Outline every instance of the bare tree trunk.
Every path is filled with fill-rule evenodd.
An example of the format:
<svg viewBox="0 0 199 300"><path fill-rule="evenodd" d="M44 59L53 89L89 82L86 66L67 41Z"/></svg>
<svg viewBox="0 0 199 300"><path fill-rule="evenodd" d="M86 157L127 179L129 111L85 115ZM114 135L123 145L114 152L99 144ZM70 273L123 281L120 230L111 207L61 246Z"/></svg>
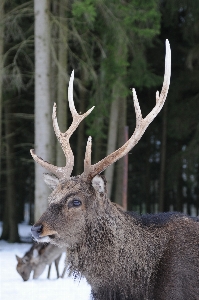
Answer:
<svg viewBox="0 0 199 300"><path fill-rule="evenodd" d="M118 134L118 148L122 146L125 142L124 130L126 125L126 98L122 98L124 97L120 98L118 109L120 113L119 115ZM123 195L123 186L124 182L123 182L124 162L124 157L117 162L116 175L116 183L115 202L122 206L123 205L122 201Z"/></svg>
<svg viewBox="0 0 199 300"><path fill-rule="evenodd" d="M116 149L117 138L118 128L118 122L121 116L119 115L120 105L120 100L122 96L124 90L121 76L119 76L115 82L113 87L112 98L113 100L111 104L110 120L109 127L108 138L107 155L115 151ZM119 56L121 60L121 62L124 58L124 62L127 54L127 50L125 37L124 37L123 33L119 32L118 33L117 41L117 46L115 54L115 61L117 62ZM105 172L105 174L107 181L107 193L109 198L111 198L112 187L113 181L114 168L114 164L113 164L107 168ZM122 71L123 68L123 72L124 71L126 67L125 66L121 66L119 65ZM117 201L119 201L120 203L119 197ZM117 196L120 197L120 195Z"/></svg>
<svg viewBox="0 0 199 300"><path fill-rule="evenodd" d="M53 22L53 24L51 24L51 53L50 62L51 66L50 75L50 86L51 104L51 108L53 108L53 104L56 102L57 98L58 69L56 60L53 56L58 57L58 47L57 38L59 34L59 32L57 24ZM53 129L51 144L52 142L53 147L52 148L52 158L53 156L52 164L56 165L56 150L57 140ZM51 6L52 14L56 19L59 14L59 3L58 5L59 0L53 0L55 1L51 1Z"/></svg>
<svg viewBox="0 0 199 300"><path fill-rule="evenodd" d="M58 62L59 60L58 69L58 98L57 113L60 129L63 133L64 132L66 131L67 123L67 91L68 75L67 64L67 28L66 13L65 6L67 6L67 1L65 0L60 0L59 3L59 33L58 56ZM60 145L60 144L57 140L56 147L56 165L59 166L64 166L65 164L65 157Z"/></svg>
<svg viewBox="0 0 199 300"><path fill-rule="evenodd" d="M159 199L159 211L162 212L164 211L164 204L165 186L165 174L166 156L166 146L167 128L167 102L166 102L163 109L163 118L162 133L161 152L160 172L160 180Z"/></svg>
<svg viewBox="0 0 199 300"><path fill-rule="evenodd" d="M116 147L117 138L118 126L119 105L119 100L118 86L118 82L116 82L113 88L113 99L116 99L111 103L110 120L109 127L108 138L107 155L115 151ZM114 167L115 165L113 164L107 168L105 172L105 176L107 181L107 190L108 198L111 198L112 187L113 181Z"/></svg>
<svg viewBox="0 0 199 300"><path fill-rule="evenodd" d="M150 145L150 134L148 133L146 133L147 137L147 142L146 144L148 145L146 149L146 164L145 181L145 197L146 211L147 213L151 213L151 196L150 192L151 176L151 169L150 171L151 164L149 159L150 159L151 148Z"/></svg>
<svg viewBox="0 0 199 300"><path fill-rule="evenodd" d="M51 143L52 129L52 123L51 116L52 112L50 92L50 47L49 4L48 0L34 0L35 26L35 150L38 155L45 159L43 160L52 161L52 148ZM39 164L35 164L35 220L37 220L47 208L47 198L49 194L49 189L43 183L43 168Z"/></svg>
<svg viewBox="0 0 199 300"><path fill-rule="evenodd" d="M6 145L6 198L4 218L3 226L3 230L1 238L13 243L19 241L18 228L17 222L16 199L16 192L15 182L16 180L15 175L15 170L14 147L14 135L15 127L13 123L12 116L12 112L11 103L8 99L5 104L5 123Z"/></svg>
<svg viewBox="0 0 199 300"><path fill-rule="evenodd" d="M181 168L179 170L177 186L176 201L176 210L182 212L183 210L183 192L182 194L183 186L182 171L182 165Z"/></svg>
<svg viewBox="0 0 199 300"><path fill-rule="evenodd" d="M196 176L197 184L195 188L196 202L195 200L196 204L196 214L199 215L199 165L197 165L196 172Z"/></svg>
<svg viewBox="0 0 199 300"><path fill-rule="evenodd" d="M0 183L1 181L1 175L2 167L1 169L2 145L2 108L3 104L2 95L2 90L3 72L3 58L4 40L4 26L3 22L4 12L4 0L1 0L0 5Z"/></svg>

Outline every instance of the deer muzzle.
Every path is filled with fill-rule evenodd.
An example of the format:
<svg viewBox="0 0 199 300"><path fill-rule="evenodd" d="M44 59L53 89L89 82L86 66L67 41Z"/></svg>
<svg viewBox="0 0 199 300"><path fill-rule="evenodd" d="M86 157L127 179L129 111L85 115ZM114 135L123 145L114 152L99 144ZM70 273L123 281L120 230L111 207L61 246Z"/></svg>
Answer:
<svg viewBox="0 0 199 300"><path fill-rule="evenodd" d="M31 233L33 238L34 239L38 240L39 239L43 229L43 225L34 226L34 224L31 229Z"/></svg>
<svg viewBox="0 0 199 300"><path fill-rule="evenodd" d="M48 228L46 225L47 224L36 224L32 226L31 230L32 238L38 242L50 242L50 238L51 239L55 236L53 235L57 235L57 232L53 230Z"/></svg>

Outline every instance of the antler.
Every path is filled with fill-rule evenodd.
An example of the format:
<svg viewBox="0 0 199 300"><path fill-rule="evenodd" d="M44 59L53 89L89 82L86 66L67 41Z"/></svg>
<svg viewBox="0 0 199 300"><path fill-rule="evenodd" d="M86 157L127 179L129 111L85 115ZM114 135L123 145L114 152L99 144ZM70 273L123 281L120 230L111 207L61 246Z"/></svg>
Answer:
<svg viewBox="0 0 199 300"><path fill-rule="evenodd" d="M90 160L91 152L91 138L89 137L87 144L84 163L84 172L82 175L91 180L95 176L103 171L109 166L127 154L138 142L151 122L152 122L162 108L166 99L170 83L171 67L171 52L170 45L168 40L166 40L166 45L165 68L165 72L163 85L160 96L158 90L156 93L156 105L148 115L143 119L141 111L135 89L132 89L133 95L134 105L136 116L136 127L134 132L130 139L120 148L103 159L97 163L91 166L91 158Z"/></svg>
<svg viewBox="0 0 199 300"><path fill-rule="evenodd" d="M75 108L73 98L73 88L74 74L74 70L73 70L70 78L68 92L68 96L69 106L73 119L73 121L71 125L65 133L62 133L59 128L58 121L57 123L56 109L56 105L54 102L53 112L52 117L54 130L58 140L59 140L61 146L66 158L66 166L64 167L58 167L51 164L45 161L41 158L36 155L33 149L30 150L32 156L35 161L48 170L54 174L59 178L68 179L70 176L72 172L74 164L74 156L71 148L69 142L69 140L71 136L78 126L83 119L89 115L94 108L94 106L85 113L81 115L78 114Z"/></svg>
<svg viewBox="0 0 199 300"><path fill-rule="evenodd" d="M97 163L91 166L91 149L92 143L90 136L87 143L84 164L84 171L82 175L86 179L90 180L96 175L102 172L109 166L127 154L138 142L151 122L152 122L162 108L166 99L170 83L171 67L171 52L169 42L167 39L166 42L165 72L163 85L160 96L158 90L156 93L156 104L152 111L143 119L141 111L135 90L136 89L132 89L133 95L134 104L136 116L136 127L134 132L130 139L120 148L103 159ZM70 137L83 119L90 114L94 107L90 109L82 115L78 114L75 108L73 98L73 89L74 71L73 71L69 82L68 95L69 106L73 117L73 121L71 125L68 130L64 133L61 132L58 125L56 114L56 104L54 104L52 117L54 130L64 152L66 159L66 167L58 167L51 164L45 161L41 158L36 155L33 149L30 151L32 156L35 161L48 170L54 174L59 178L68 179L70 176L73 169L74 163L74 157L69 142Z"/></svg>

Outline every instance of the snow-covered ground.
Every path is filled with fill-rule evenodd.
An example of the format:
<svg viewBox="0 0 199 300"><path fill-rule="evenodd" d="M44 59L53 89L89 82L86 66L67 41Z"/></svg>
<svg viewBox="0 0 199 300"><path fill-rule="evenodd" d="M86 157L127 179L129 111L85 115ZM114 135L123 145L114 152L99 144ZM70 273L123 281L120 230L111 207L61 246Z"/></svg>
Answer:
<svg viewBox="0 0 199 300"><path fill-rule="evenodd" d="M47 277L47 268L41 276L37 280L33 280L31 276L29 281L24 282L16 270L17 261L15 255L22 257L31 245L26 243L19 243L10 244L4 241L0 241L0 300L57 300L90 300L90 292L91 290L85 279L82 279L75 282L73 278L69 278L66 274L64 279L56 279L56 273L55 268L53 263L51 273L51 280L46 279ZM19 224L19 233L23 240L27 240L30 236L30 226ZM60 262L60 272L64 267L64 255ZM1 225L0 230L1 232Z"/></svg>

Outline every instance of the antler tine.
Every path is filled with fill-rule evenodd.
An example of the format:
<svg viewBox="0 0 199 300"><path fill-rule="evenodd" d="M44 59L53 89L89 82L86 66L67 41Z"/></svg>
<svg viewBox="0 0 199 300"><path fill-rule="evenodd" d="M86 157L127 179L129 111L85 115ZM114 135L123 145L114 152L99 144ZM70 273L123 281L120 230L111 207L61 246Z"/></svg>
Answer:
<svg viewBox="0 0 199 300"><path fill-rule="evenodd" d="M165 71L163 84L162 89L160 94L159 96L159 91L156 92L156 105L153 109L147 116L147 117L145 118L147 122L147 118L149 123L150 124L158 113L159 113L163 106L167 96L170 83L171 69L171 51L169 42L166 38L166 47L165 66Z"/></svg>
<svg viewBox="0 0 199 300"><path fill-rule="evenodd" d="M58 139L60 138L60 134L61 134L58 123L56 113L57 106L56 108L56 103L54 103L53 108L52 118L54 131Z"/></svg>
<svg viewBox="0 0 199 300"><path fill-rule="evenodd" d="M42 166L48 170L53 173L59 178L68 179L70 176L72 172L74 164L74 156L71 148L69 142L69 140L71 136L78 126L83 119L89 115L94 108L94 106L85 113L81 115L77 113L74 103L73 98L73 88L74 74L74 70L73 70L70 78L68 92L68 98L70 110L73 117L73 119L72 123L66 132L62 133L59 128L58 121L57 123L56 109L56 105L54 102L52 117L54 130L58 140L59 140L61 146L66 158L66 166L64 167L60 167L54 166L45 161L41 158L36 155L33 150L31 150L31 154L34 160Z"/></svg>
<svg viewBox="0 0 199 300"><path fill-rule="evenodd" d="M74 70L73 70L70 78L68 92L68 97L69 107L72 115L74 119L74 121L77 121L77 123L80 119L80 122L78 124L86 117L89 115L94 108L96 106L94 106L85 113L81 115L78 114L75 108L73 97L73 88L74 74Z"/></svg>
<svg viewBox="0 0 199 300"><path fill-rule="evenodd" d="M133 87L132 91L133 95L134 105L136 117L136 128L137 128L141 125L142 119L142 115L139 103L135 89Z"/></svg>
<svg viewBox="0 0 199 300"><path fill-rule="evenodd" d="M91 155L92 139L90 135L87 142L87 143L85 155L84 164L84 175L87 176L91 170Z"/></svg>
<svg viewBox="0 0 199 300"><path fill-rule="evenodd" d="M30 152L32 156L32 157L35 161L36 162L49 171L54 174L59 178L61 178L63 175L61 168L59 168L51 164L39 157L35 154L34 149L31 149Z"/></svg>
<svg viewBox="0 0 199 300"><path fill-rule="evenodd" d="M74 69L71 74L70 80L69 81L68 94L68 98L69 106L72 116L77 115L77 111L76 111L73 99L73 89L74 73Z"/></svg>
<svg viewBox="0 0 199 300"><path fill-rule="evenodd" d="M89 115L94 108L94 106L91 108L85 113L81 115L76 112L78 111L76 111L73 99L73 88L74 74L74 70L73 70L70 78L68 92L68 96L69 106L71 113L73 117L73 121L70 127L69 128L63 135L65 138L67 135L68 139L69 139L72 134L78 126L81 121Z"/></svg>
<svg viewBox="0 0 199 300"><path fill-rule="evenodd" d="M168 91L170 83L171 67L171 54L170 45L168 40L166 40L166 46L165 67L165 71L163 84L160 96L158 91L156 94L156 105L148 115L143 119L141 111L135 90L136 89L132 89L133 95L134 105L136 116L136 127L134 132L130 139L120 148L103 159L94 165L90 165L90 172L86 169L83 174L87 176L87 179L91 180L95 176L103 171L109 166L127 154L138 142L141 138L147 128L163 107Z"/></svg>

